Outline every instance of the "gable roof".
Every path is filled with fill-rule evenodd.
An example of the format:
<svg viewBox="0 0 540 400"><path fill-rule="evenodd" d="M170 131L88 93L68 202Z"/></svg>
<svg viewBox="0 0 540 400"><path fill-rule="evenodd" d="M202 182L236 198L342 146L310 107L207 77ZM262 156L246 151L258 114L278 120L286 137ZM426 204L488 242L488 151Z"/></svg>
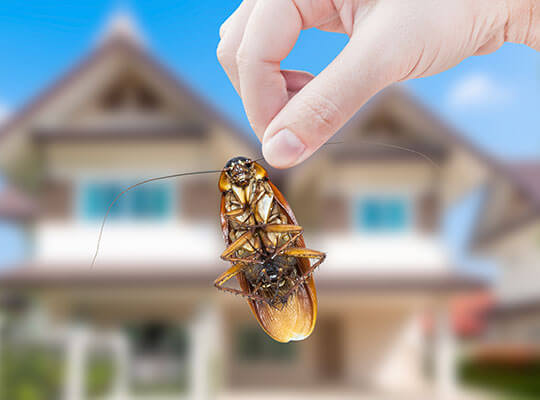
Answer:
<svg viewBox="0 0 540 400"><path fill-rule="evenodd" d="M340 131L339 134L353 129L366 121L380 110L389 109L396 113L401 117L407 118L416 119L415 124L424 126L424 131L429 134L439 143L449 146L456 146L462 149L473 158L479 162L479 165L485 166L487 170L498 173L504 173L505 168L503 163L476 145L471 141L461 132L449 123L438 116L430 109L412 94L409 90L405 89L401 83L397 83L386 88L379 93L366 103Z"/></svg>
<svg viewBox="0 0 540 400"><path fill-rule="evenodd" d="M404 139L413 141L396 142L390 136L388 143L402 145L407 149L387 149L396 156L408 149L417 154L405 154L400 158L413 157L422 161L431 161L441 166L445 164L445 180L449 183L445 189L446 200L451 202L483 182L491 172L502 169L501 163L470 140L462 133L431 110L402 85L398 83L385 89L371 99L340 131L336 137L338 141L342 139L347 143L347 147L354 147L354 143L350 143L346 136L357 131L369 132L369 121L379 115L400 121L405 126L409 137ZM373 153L378 153L377 147L380 143L368 141L359 136L358 144L364 147L368 146ZM424 155L428 156L432 160L421 160Z"/></svg>
<svg viewBox="0 0 540 400"><path fill-rule="evenodd" d="M489 244L496 240L536 221L540 218L540 160L512 162L501 165L500 174L495 177L499 179L493 179L489 186L490 192L485 196L484 203L475 234L473 236L473 247L478 248ZM521 202L520 207L523 211L515 217L500 221L496 221L490 226L485 226L490 213L495 204L495 195L497 191L501 189L502 184L508 185L514 193L513 199L518 198ZM508 198L503 206L511 206L507 203L512 200Z"/></svg>
<svg viewBox="0 0 540 400"><path fill-rule="evenodd" d="M470 141L466 139L465 135L436 115L433 111L428 108L409 91L403 88L401 84L395 84L383 90L362 107L348 123L343 127L341 131L345 132L353 127L358 125L370 118L375 113L381 109L388 109L399 110L400 115L408 116L412 116L419 119L429 132L439 136L434 138L442 141L446 144L453 144L461 146L481 161L491 165L498 164L497 160L476 146Z"/></svg>
<svg viewBox="0 0 540 400"><path fill-rule="evenodd" d="M112 55L124 54L136 63L143 65L167 84L171 88L189 99L190 103L194 105L207 118L223 126L241 140L254 146L256 142L254 135L250 135L219 112L197 94L183 81L172 73L152 55L137 42L126 35L115 35L110 37L44 91L12 115L0 128L0 145L2 145L16 129L26 122L30 121L38 112L42 111L47 104L60 96L105 58Z"/></svg>
<svg viewBox="0 0 540 400"><path fill-rule="evenodd" d="M516 180L521 182L521 184L534 202L540 204L540 160L536 160L530 161L515 162L508 165Z"/></svg>

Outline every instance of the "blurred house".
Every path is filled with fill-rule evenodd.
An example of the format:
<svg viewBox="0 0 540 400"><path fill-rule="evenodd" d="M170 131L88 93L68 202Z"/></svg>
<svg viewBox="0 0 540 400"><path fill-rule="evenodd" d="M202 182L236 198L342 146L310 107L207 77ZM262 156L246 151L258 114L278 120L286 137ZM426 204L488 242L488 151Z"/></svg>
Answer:
<svg viewBox="0 0 540 400"><path fill-rule="evenodd" d="M499 261L501 269L501 275L496 288L497 304L489 315L488 347L483 350L491 352L493 356L505 358L540 358L540 161L515 162L498 166L497 173L489 180L482 214L478 224L474 243L476 251L488 254Z"/></svg>
<svg viewBox="0 0 540 400"><path fill-rule="evenodd" d="M66 364L62 380L63 399L72 400L86 397L88 361L98 352L115 366L108 394L116 399L149 398L263 398L265 394L311 398L380 397L386 393L399 393L399 398L461 398L455 380L455 345L448 312L449 298L479 285L474 279L458 274L453 258L439 237L439 221L446 209L487 175L483 156L398 87L385 90L366 106L337 136L346 143L327 146L311 160L289 172L270 171L270 175L284 191L305 230L308 246L327 252L328 258L315 275L319 296L319 319L313 335L303 342L281 345L264 336L243 299L214 290L211 282L227 267L218 257L224 246L219 233L217 174L200 175L143 185L124 196L111 211L95 267L90 268L99 226L110 202L122 189L142 179L185 171L220 169L231 156L243 155L258 158L258 146L162 67L128 29L113 29L86 59L12 117L0 133L0 165L20 198L23 189L30 198L13 201L14 195L6 197L1 215L23 221L32 247L25 262L0 274L0 284L4 313L4 340L57 348ZM422 317L427 310L434 315L434 342L423 339Z"/></svg>

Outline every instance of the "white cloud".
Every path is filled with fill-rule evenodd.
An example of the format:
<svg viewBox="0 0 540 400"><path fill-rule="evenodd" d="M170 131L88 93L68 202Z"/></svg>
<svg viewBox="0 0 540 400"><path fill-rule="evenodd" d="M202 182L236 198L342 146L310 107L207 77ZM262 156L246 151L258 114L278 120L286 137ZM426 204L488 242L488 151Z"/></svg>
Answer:
<svg viewBox="0 0 540 400"><path fill-rule="evenodd" d="M468 108L472 107L477 108L491 107L508 103L512 97L512 93L510 89L497 82L487 75L483 74L472 74L463 77L454 83L448 93L446 101L448 106L452 108Z"/></svg>

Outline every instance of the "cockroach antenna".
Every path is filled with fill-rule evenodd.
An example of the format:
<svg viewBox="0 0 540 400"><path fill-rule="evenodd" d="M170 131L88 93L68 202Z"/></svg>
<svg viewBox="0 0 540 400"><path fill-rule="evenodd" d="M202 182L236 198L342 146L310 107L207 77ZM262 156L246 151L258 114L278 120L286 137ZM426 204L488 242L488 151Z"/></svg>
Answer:
<svg viewBox="0 0 540 400"><path fill-rule="evenodd" d="M147 179L134 184L128 187L118 194L114 199L109 205L107 210L103 218L99 232L96 248L91 264L90 268L93 268L98 254L105 224L107 220L109 214L112 208L121 197L128 192L137 187L151 182L173 178L188 176L193 175L198 175L214 173L221 173L223 170L209 170L205 171L200 171L181 173L174 174L158 177Z"/></svg>
<svg viewBox="0 0 540 400"><path fill-rule="evenodd" d="M379 146L383 147L392 148L398 150L406 151L417 155L423 158L434 166L436 169L441 170L441 167L434 159L423 153L414 149L398 145L387 143L374 141L362 140L355 140L351 142L353 143L357 143L375 146ZM327 142L323 145L337 145L349 143L348 141L338 141L334 142Z"/></svg>

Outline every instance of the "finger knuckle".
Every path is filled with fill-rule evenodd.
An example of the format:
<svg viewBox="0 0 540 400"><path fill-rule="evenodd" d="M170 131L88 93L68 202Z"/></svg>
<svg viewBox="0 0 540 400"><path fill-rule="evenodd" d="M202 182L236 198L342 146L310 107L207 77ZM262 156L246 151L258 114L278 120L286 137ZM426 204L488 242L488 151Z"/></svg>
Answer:
<svg viewBox="0 0 540 400"><path fill-rule="evenodd" d="M246 50L245 46L240 46L240 47L236 53L235 60L235 61L239 68L245 67L250 65L251 63L252 65L252 57L250 52Z"/></svg>
<svg viewBox="0 0 540 400"><path fill-rule="evenodd" d="M236 59L234 51L230 49L230 45L229 47L224 41L221 41L218 45L216 52L217 57L222 66L227 66L232 65L234 64Z"/></svg>
<svg viewBox="0 0 540 400"><path fill-rule="evenodd" d="M219 29L219 34L220 38L223 38L225 34L227 28L227 24L228 20L227 20L222 24L221 25Z"/></svg>
<svg viewBox="0 0 540 400"><path fill-rule="evenodd" d="M342 119L341 111L335 103L329 98L321 94L313 94L303 100L303 109L304 109L308 119L312 121L313 127L315 130L321 133L325 133L338 127Z"/></svg>

